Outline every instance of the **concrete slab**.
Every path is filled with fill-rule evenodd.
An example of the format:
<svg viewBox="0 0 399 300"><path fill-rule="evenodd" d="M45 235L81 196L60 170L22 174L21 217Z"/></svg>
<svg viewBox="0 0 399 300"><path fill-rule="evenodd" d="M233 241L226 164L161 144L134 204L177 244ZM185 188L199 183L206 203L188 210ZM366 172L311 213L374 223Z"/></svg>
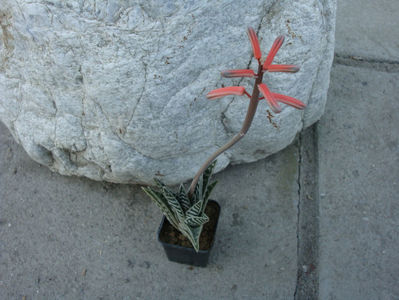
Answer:
<svg viewBox="0 0 399 300"><path fill-rule="evenodd" d="M385 73L366 68L335 65L333 68L326 112L318 126L320 210L319 280L320 284L319 294L321 299L399 299L398 277L399 273L399 197L399 100L397 84L399 80L399 73Z"/></svg>
<svg viewBox="0 0 399 300"><path fill-rule="evenodd" d="M216 241L208 268L194 268L169 262L156 239L156 233L162 214L141 191L139 187L96 182L81 178L60 176L33 162L13 140L1 123L0 133L0 299L61 299L288 299L293 298L297 276L297 242L296 237L298 189L298 146L294 145L268 159L251 164L231 167L216 176L219 181L213 196L223 206Z"/></svg>
<svg viewBox="0 0 399 300"><path fill-rule="evenodd" d="M335 52L341 55L369 58L380 60L398 60L399 56L399 32L398 27L399 5L399 1L393 0L337 0L337 7L336 30L336 41Z"/></svg>

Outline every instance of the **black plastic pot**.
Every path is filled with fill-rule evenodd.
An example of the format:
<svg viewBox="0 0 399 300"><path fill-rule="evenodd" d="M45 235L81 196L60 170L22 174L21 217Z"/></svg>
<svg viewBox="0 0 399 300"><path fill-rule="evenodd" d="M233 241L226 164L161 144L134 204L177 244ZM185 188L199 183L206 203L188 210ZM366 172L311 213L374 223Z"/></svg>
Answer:
<svg viewBox="0 0 399 300"><path fill-rule="evenodd" d="M158 230L158 240L163 246L167 256L169 260L174 262L196 266L202 267L206 267L208 263L210 252L213 246L215 238L218 221L220 214L220 206L217 202L213 200L209 200L207 205L214 205L217 209L217 213L215 225L213 229L213 238L211 242L210 248L206 250L200 250L197 252L192 248L185 247L164 242L160 238L161 234L170 223L164 216Z"/></svg>

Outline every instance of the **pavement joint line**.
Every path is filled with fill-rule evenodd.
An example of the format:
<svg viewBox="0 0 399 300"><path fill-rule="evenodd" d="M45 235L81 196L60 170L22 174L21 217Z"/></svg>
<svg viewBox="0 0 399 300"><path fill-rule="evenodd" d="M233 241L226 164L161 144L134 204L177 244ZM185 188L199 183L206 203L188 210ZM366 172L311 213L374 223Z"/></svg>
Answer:
<svg viewBox="0 0 399 300"><path fill-rule="evenodd" d="M300 133L297 141L298 153L298 209L297 232L297 279L294 297L295 300L309 299L318 299L319 286L318 265L318 253L319 247L318 243L319 233L319 224L318 165L317 134L317 122L316 124L304 130Z"/></svg>
<svg viewBox="0 0 399 300"><path fill-rule="evenodd" d="M386 72L391 73L399 73L399 61L388 60L382 59L378 59L360 56L358 55L347 55L336 53L334 55L334 64L356 67L371 69L378 71Z"/></svg>
<svg viewBox="0 0 399 300"><path fill-rule="evenodd" d="M300 254L300 231L301 201L301 175L302 153L302 132L300 132L297 143L298 159L298 173L297 177L298 191L297 215L297 257L298 267L299 268ZM297 297L300 281L299 272L298 268L297 274L297 280L294 295L294 299L298 298Z"/></svg>

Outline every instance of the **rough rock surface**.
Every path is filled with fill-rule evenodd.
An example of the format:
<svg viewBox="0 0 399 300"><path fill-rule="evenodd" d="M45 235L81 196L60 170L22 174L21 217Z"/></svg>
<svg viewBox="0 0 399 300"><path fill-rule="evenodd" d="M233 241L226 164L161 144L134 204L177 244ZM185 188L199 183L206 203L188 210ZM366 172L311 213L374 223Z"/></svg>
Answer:
<svg viewBox="0 0 399 300"><path fill-rule="evenodd" d="M275 37L281 34L285 35L286 41L275 59L276 63L298 64L302 70L295 74L267 74L265 78L272 90L296 97L309 105L305 111L297 111L287 106L274 120L279 128L274 128L266 118L266 104L262 102L251 128L245 139L218 158L218 171L230 164L254 161L265 157L287 146L302 128L310 125L320 118L324 110L334 43L335 0L309 0L291 1L249 0L208 2L198 1L144 0L72 1L47 0L29 1L0 0L0 118L33 159L62 174L85 176L94 179L114 182L149 183L156 174L169 184L180 182L192 177L208 155L230 139L240 128L245 115L248 99L232 97L210 102L203 97L209 90L224 85L241 84L249 87L252 81L220 79L220 71L224 69L255 67L246 35L246 26L252 26L257 30L264 55L268 51Z"/></svg>

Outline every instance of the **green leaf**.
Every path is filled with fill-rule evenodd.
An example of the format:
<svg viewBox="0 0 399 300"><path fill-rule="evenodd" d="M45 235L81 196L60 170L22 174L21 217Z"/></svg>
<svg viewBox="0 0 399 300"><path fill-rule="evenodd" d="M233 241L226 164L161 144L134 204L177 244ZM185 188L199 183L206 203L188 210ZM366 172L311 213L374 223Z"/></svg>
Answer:
<svg viewBox="0 0 399 300"><path fill-rule="evenodd" d="M179 190L178 196L178 200L181 205L185 213L188 210L191 205L186 192L184 188L183 184L181 184Z"/></svg>
<svg viewBox="0 0 399 300"><path fill-rule="evenodd" d="M156 184L161 191L163 196L166 200L172 211L176 216L178 220L183 221L184 219L184 212L182 208L181 207L176 195L160 180L156 178L154 178L154 180Z"/></svg>
<svg viewBox="0 0 399 300"><path fill-rule="evenodd" d="M155 182L157 187L162 191L164 190L168 192L166 193L173 194L173 191L168 188L162 181L156 178L154 178L154 182Z"/></svg>
<svg viewBox="0 0 399 300"><path fill-rule="evenodd" d="M182 223L180 229L179 229L182 234L187 237L193 246L196 250L198 253L199 247L199 240L198 229L200 234L202 230L202 226L192 227L184 223Z"/></svg>
<svg viewBox="0 0 399 300"><path fill-rule="evenodd" d="M196 203L191 207L187 210L186 215L187 219L189 217L198 217L200 215L203 201L199 201Z"/></svg>
<svg viewBox="0 0 399 300"><path fill-rule="evenodd" d="M142 190L157 204L161 205L163 207L160 209L165 210L170 210L170 209L166 201L161 193L155 190L150 187L142 187Z"/></svg>
<svg viewBox="0 0 399 300"><path fill-rule="evenodd" d="M162 196L163 196L161 193L154 190L150 187L142 187L142 189L155 203L161 210L162 212L168 220L175 228L179 230L178 221L168 205L164 202L166 200L162 200Z"/></svg>
<svg viewBox="0 0 399 300"><path fill-rule="evenodd" d="M206 191L205 194L204 200L208 200L208 199L214 188L218 182L219 181L215 181L213 182L209 185L208 186Z"/></svg>
<svg viewBox="0 0 399 300"><path fill-rule="evenodd" d="M170 197L172 198L167 198L168 202L168 203L179 220L181 222L183 222L185 218L185 215L182 208L181 207L178 201L175 197Z"/></svg>
<svg viewBox="0 0 399 300"><path fill-rule="evenodd" d="M199 227L192 228L192 241L191 241L195 250L198 252L199 250L199 241L203 226L199 226Z"/></svg>
<svg viewBox="0 0 399 300"><path fill-rule="evenodd" d="M205 171L202 176L203 178L203 183L202 187L203 193L206 190L209 183L209 181L213 174L214 167L216 166L217 160L216 160L212 162Z"/></svg>
<svg viewBox="0 0 399 300"><path fill-rule="evenodd" d="M203 199L203 188L202 190L203 184L203 176L201 176L197 185L198 186L197 193L198 191L197 197L197 201L202 201Z"/></svg>
<svg viewBox="0 0 399 300"><path fill-rule="evenodd" d="M208 216L207 215L204 215L200 216L193 216L186 218L185 223L186 221L186 224L193 227L200 226L208 222L209 220Z"/></svg>
<svg viewBox="0 0 399 300"><path fill-rule="evenodd" d="M209 184L205 193L204 201L202 209L202 215L205 211L206 207L208 203L209 198L212 191L218 182L216 181L212 182L210 185Z"/></svg>

